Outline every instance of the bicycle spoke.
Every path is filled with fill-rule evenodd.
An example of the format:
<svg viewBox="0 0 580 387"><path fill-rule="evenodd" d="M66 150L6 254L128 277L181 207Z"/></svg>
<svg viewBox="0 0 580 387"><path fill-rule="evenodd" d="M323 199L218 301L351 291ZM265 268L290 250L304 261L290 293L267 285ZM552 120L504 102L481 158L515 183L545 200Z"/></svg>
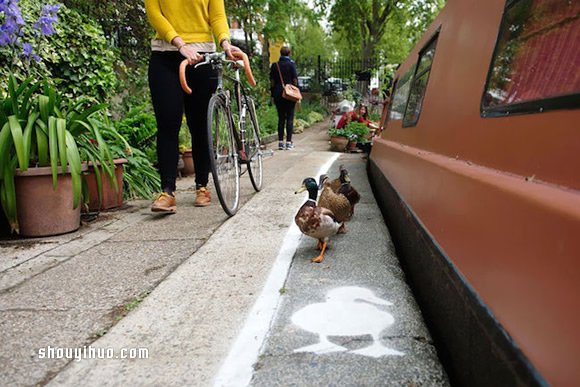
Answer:
<svg viewBox="0 0 580 387"><path fill-rule="evenodd" d="M234 215L238 208L239 204L240 189L239 180L237 150L233 136L232 128L227 109L225 99L223 95L218 94L213 96L209 103L208 118L208 133L210 141L210 152L211 168L216 192L220 202L225 212L229 215Z"/></svg>
<svg viewBox="0 0 580 387"><path fill-rule="evenodd" d="M263 156L261 151L260 142L259 128L255 110L255 106L253 100L249 97L245 96L245 100L248 108L248 116L246 120L246 129L244 142L248 159L248 169L251 182L256 191L261 191L263 180Z"/></svg>

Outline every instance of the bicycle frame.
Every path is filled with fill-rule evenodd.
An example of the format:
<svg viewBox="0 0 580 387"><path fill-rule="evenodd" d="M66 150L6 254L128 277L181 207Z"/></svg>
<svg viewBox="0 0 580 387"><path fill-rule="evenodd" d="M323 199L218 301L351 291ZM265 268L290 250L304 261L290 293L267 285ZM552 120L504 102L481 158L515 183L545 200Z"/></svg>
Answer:
<svg viewBox="0 0 580 387"><path fill-rule="evenodd" d="M259 128L253 101L246 91L240 79L240 67L243 66L251 86L255 84L247 57L243 52L233 52L234 57L241 57L242 61L227 59L223 53L209 53L204 55L204 60L194 66L211 65L213 70L217 71L217 86L216 91L210 99L208 107L208 142L212 175L217 195L224 210L230 216L235 214L239 206L240 190L239 180L241 175L248 172L252 185L256 191L260 191L262 186L263 169L262 165L263 153L260 146ZM189 61L185 60L180 64L179 73L181 85L185 92L191 94L191 90L186 82L185 71ZM224 67L226 63L233 64L233 77L224 73ZM225 78L233 82L233 88L223 86ZM225 128L221 126L220 121L225 124ZM242 163L247 167L242 170Z"/></svg>
<svg viewBox="0 0 580 387"><path fill-rule="evenodd" d="M205 60L195 65L195 67L210 64L212 68L218 72L218 83L215 94L220 94L225 96L227 105L229 109L229 114L234 131L234 135L238 147L240 163L247 163L253 155L248 155L245 145L246 143L246 119L248 107L245 101L247 100L247 93L240 79L240 66L247 66L239 61L234 61L226 59L224 53L211 53L205 55ZM237 125L233 119L232 104L231 96L228 89L224 88L224 78L231 80L233 83L235 105L237 109L238 119ZM229 63L233 65L234 77L229 76L224 74L224 63Z"/></svg>

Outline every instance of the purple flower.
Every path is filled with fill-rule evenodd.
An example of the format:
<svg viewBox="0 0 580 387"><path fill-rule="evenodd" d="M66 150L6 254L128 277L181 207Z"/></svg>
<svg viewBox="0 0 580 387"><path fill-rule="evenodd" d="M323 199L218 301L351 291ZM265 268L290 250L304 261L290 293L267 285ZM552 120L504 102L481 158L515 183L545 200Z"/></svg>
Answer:
<svg viewBox="0 0 580 387"><path fill-rule="evenodd" d="M61 4L58 3L53 5L45 5L42 9L41 14L38 20L34 25L33 28L41 32L42 35L50 35L56 32L54 28L53 24L58 20L57 13L60 8Z"/></svg>
<svg viewBox="0 0 580 387"><path fill-rule="evenodd" d="M29 43L25 43L22 45L23 49L23 55L28 56L29 56L33 53L33 49L31 44Z"/></svg>
<svg viewBox="0 0 580 387"><path fill-rule="evenodd" d="M21 56L25 58L32 59L33 59L37 62L41 62L41 58L35 53L31 44L29 43L24 43L22 46L23 50Z"/></svg>
<svg viewBox="0 0 580 387"><path fill-rule="evenodd" d="M4 13L4 24L0 25L0 46L4 46L16 43L21 33L21 28L25 23L19 8L17 4L17 0L0 0L0 12Z"/></svg>

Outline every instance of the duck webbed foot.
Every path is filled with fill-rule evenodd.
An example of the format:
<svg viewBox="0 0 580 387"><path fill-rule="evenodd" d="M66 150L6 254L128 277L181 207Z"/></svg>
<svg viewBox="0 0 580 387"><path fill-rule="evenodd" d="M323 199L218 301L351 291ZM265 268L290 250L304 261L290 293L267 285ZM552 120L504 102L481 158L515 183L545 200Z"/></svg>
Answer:
<svg viewBox="0 0 580 387"><path fill-rule="evenodd" d="M326 249L327 245L327 242L323 242L322 245L321 251L319 256L316 257L311 259L311 261L317 263L321 263L324 259L324 253ZM320 244L320 241L319 242Z"/></svg>

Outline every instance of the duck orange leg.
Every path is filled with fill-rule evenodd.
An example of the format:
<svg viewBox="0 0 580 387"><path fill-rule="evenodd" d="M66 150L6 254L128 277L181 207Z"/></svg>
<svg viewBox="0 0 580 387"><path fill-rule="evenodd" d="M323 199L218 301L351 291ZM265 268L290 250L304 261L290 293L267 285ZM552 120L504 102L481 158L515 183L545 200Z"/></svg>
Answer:
<svg viewBox="0 0 580 387"><path fill-rule="evenodd" d="M319 256L316 257L311 259L311 261L317 263L321 263L324 259L324 253L326 249L327 245L327 242L323 242L322 247L322 249Z"/></svg>
<svg viewBox="0 0 580 387"><path fill-rule="evenodd" d="M317 241L317 247L316 245L317 250L322 250L323 245L323 241L319 239Z"/></svg>

